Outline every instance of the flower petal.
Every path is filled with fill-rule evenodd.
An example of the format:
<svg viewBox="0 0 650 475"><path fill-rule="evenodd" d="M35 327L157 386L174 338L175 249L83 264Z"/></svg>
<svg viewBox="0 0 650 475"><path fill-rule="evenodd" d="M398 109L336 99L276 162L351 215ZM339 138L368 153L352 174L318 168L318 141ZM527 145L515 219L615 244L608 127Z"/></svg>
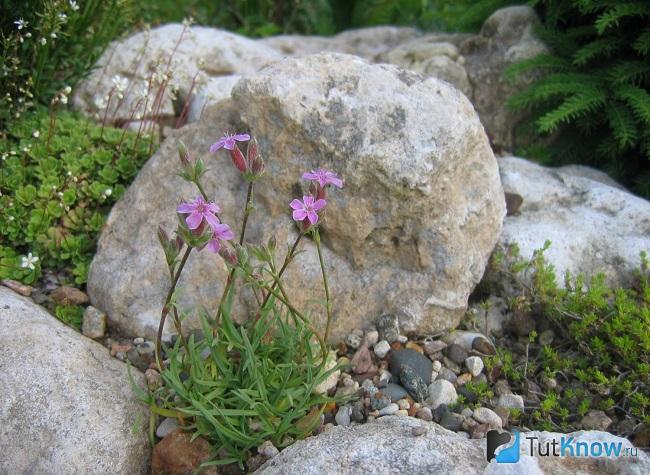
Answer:
<svg viewBox="0 0 650 475"><path fill-rule="evenodd" d="M214 232L215 229L220 223L219 219L211 213L207 212L203 213L203 217Z"/></svg>
<svg viewBox="0 0 650 475"><path fill-rule="evenodd" d="M318 175L312 170L313 171L303 173L302 177L303 179L312 180L316 180L318 179Z"/></svg>
<svg viewBox="0 0 650 475"><path fill-rule="evenodd" d="M307 213L307 217L309 221L312 225L316 224L318 220L318 216L316 212L314 211L310 211Z"/></svg>
<svg viewBox="0 0 650 475"><path fill-rule="evenodd" d="M250 135L248 134L237 134L232 137L232 138L237 141L246 141L250 140Z"/></svg>
<svg viewBox="0 0 650 475"><path fill-rule="evenodd" d="M304 204L306 207L313 206L314 201L314 197L311 195L306 195L308 196L303 196L303 200Z"/></svg>
<svg viewBox="0 0 650 475"><path fill-rule="evenodd" d="M231 137L227 137L229 138L224 138L224 143L223 147L228 150L233 150L236 144L234 139Z"/></svg>
<svg viewBox="0 0 650 475"><path fill-rule="evenodd" d="M343 182L340 178L336 177L332 177L327 181L333 185L338 188L342 188L343 186Z"/></svg>
<svg viewBox="0 0 650 475"><path fill-rule="evenodd" d="M225 146L225 142L224 138L222 138L218 140L218 141L211 145L210 150L209 148L210 153L214 153L221 148Z"/></svg>
<svg viewBox="0 0 650 475"><path fill-rule="evenodd" d="M292 215L294 220L297 221L301 222L302 221L307 217L307 212L303 209L299 209L301 210L295 210Z"/></svg>
<svg viewBox="0 0 650 475"><path fill-rule="evenodd" d="M322 199L317 199L313 205L313 209L316 211L318 211L326 206L327 203L326 200Z"/></svg>
<svg viewBox="0 0 650 475"><path fill-rule="evenodd" d="M197 229L200 225L203 219L203 215L201 213L193 212L186 218L186 223L189 229L193 230Z"/></svg>
<svg viewBox="0 0 650 475"><path fill-rule="evenodd" d="M300 200L296 199L295 199L291 201L290 206L292 209L297 210L304 209L304 205Z"/></svg>
<svg viewBox="0 0 650 475"><path fill-rule="evenodd" d="M214 253L218 253L221 247L221 245L219 241L219 239L213 238L208 242L206 247L210 252Z"/></svg>
<svg viewBox="0 0 650 475"><path fill-rule="evenodd" d="M219 213L221 210L219 206L215 203L211 202L208 202L206 207L208 211L209 211L214 214Z"/></svg>
<svg viewBox="0 0 650 475"><path fill-rule="evenodd" d="M195 211L196 206L192 204L188 203L182 203L177 207L176 211L180 213L191 213Z"/></svg>

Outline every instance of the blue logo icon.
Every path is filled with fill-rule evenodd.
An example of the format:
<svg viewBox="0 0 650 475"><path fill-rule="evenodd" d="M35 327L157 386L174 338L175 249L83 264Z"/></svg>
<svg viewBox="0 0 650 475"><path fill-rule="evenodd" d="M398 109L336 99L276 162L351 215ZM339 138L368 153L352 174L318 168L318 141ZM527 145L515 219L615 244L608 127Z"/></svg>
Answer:
<svg viewBox="0 0 650 475"><path fill-rule="evenodd" d="M516 431L513 432L514 437L514 441L512 441L511 436L507 432L501 433L495 430L492 430L487 433L487 452L486 454L488 462L495 458L498 463L517 463L520 458L520 434ZM511 443L511 445L506 445Z"/></svg>

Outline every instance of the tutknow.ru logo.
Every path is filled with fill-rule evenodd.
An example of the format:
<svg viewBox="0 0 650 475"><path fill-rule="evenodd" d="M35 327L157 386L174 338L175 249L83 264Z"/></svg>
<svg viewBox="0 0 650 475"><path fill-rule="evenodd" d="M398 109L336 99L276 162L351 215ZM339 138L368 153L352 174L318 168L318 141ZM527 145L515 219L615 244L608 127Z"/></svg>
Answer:
<svg viewBox="0 0 650 475"><path fill-rule="evenodd" d="M523 443L526 452L530 455L544 457L552 456L559 457L638 457L638 449L634 447L624 447L622 441L581 441L573 435L561 436L557 439L545 440L541 443L538 436L530 435L525 437L526 442ZM490 430L487 435L487 446L486 457L488 461L495 459L497 463L517 463L520 457L522 441L520 433L513 430L513 436L506 432L501 433L495 430Z"/></svg>

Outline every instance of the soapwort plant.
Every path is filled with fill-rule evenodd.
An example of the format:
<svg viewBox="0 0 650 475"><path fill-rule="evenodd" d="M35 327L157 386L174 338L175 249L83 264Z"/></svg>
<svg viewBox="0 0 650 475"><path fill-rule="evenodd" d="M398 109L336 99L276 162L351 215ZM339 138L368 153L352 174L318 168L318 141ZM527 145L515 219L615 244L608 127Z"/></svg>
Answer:
<svg viewBox="0 0 650 475"><path fill-rule="evenodd" d="M340 402L341 398L329 396L326 391L328 380L339 368L326 344L331 325L332 307L319 230L327 204L327 192L330 185L341 189L344 183L332 172L324 170L308 170L302 177L311 183L306 193L287 204L298 227L298 235L280 264L276 257L277 243L273 237L262 245L246 242L247 224L254 209L254 189L265 175L265 166L256 141L246 133L222 136L209 150L215 154L227 153L247 184L247 194L238 235L222 219L220 206L212 200L201 182L206 168L202 159L193 160L187 148L180 143L181 177L196 186L197 195L176 207L179 221L173 238L161 227L158 234L172 281L162 310L156 345L156 362L162 383L139 395L151 406L153 430L156 416L175 418L183 428L210 441L214 448L213 458L203 465L238 463L243 469L245 460L267 439L280 448L309 435L321 424L321 417L327 403ZM219 304L215 316L203 309L198 312L202 327L202 332L183 333L182 320L186 315L176 303L177 285L191 254L200 259L206 253L216 253L222 257L229 270ZM308 317L295 306L283 282L283 276L308 234L316 245L322 271L327 317L326 328L322 331L314 327ZM247 322L240 325L236 323L236 294L247 286L256 298L256 308L249 310ZM177 335L168 346L163 341L163 332L168 318L172 321ZM246 143L246 153L239 147Z"/></svg>

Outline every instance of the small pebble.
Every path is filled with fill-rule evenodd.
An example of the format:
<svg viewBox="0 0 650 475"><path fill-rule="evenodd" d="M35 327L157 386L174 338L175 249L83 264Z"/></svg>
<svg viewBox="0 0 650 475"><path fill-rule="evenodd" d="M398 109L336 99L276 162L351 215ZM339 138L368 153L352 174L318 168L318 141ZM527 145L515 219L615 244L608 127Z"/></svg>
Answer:
<svg viewBox="0 0 650 475"><path fill-rule="evenodd" d="M470 371L471 375L475 377L482 373L484 366L483 360L477 356L469 356L465 361L465 365L468 369Z"/></svg>
<svg viewBox="0 0 650 475"><path fill-rule="evenodd" d="M463 373L457 377L455 384L457 387L464 386L464 385L472 380L472 377L470 373Z"/></svg>
<svg viewBox="0 0 650 475"><path fill-rule="evenodd" d="M483 407L479 407L473 411L473 418L480 423L484 424L488 424L490 428L495 429L502 429L502 421L498 414L488 408Z"/></svg>
<svg viewBox="0 0 650 475"><path fill-rule="evenodd" d="M392 374L387 370L383 369L380 372L379 380L380 386L384 386L391 382L392 378Z"/></svg>
<svg viewBox="0 0 650 475"><path fill-rule="evenodd" d="M365 342L368 347L372 347L378 342L379 338L379 332L376 330L371 330L366 333L365 338Z"/></svg>
<svg viewBox="0 0 650 475"><path fill-rule="evenodd" d="M139 345L143 343L144 343L145 339L142 337L137 337L135 338L134 338L133 342L135 345Z"/></svg>
<svg viewBox="0 0 650 475"><path fill-rule="evenodd" d="M539 335L539 344L544 346L549 345L552 343L555 337L553 330L549 329L544 331Z"/></svg>
<svg viewBox="0 0 650 475"><path fill-rule="evenodd" d="M395 315L389 314L384 314L377 319L376 324L379 334L379 339L386 340L389 344L393 342L398 340L399 336L399 324L398 319Z"/></svg>
<svg viewBox="0 0 650 475"><path fill-rule="evenodd" d="M31 286L25 285L17 281L9 279L1 279L0 284L6 287L23 296L29 297L35 289Z"/></svg>
<svg viewBox="0 0 650 475"><path fill-rule="evenodd" d="M396 403L392 403L378 411L380 416L392 415L396 413L399 409L398 405Z"/></svg>
<svg viewBox="0 0 650 475"><path fill-rule="evenodd" d="M407 337L403 335L399 335L397 339L398 342L404 344L408 342L408 337Z"/></svg>
<svg viewBox="0 0 650 475"><path fill-rule="evenodd" d="M423 420L428 421L432 421L433 419L433 415L431 410L429 407L423 406L418 409L416 413L416 417Z"/></svg>
<svg viewBox="0 0 650 475"><path fill-rule="evenodd" d="M522 396L514 394L503 394L498 398L497 406L502 407L508 409L515 409L524 410L524 401Z"/></svg>
<svg viewBox="0 0 650 475"><path fill-rule="evenodd" d="M398 404L400 410L407 410L410 408L410 404L408 400L406 399L401 399L397 401L397 405Z"/></svg>
<svg viewBox="0 0 650 475"><path fill-rule="evenodd" d="M345 339L345 344L346 342L347 346L355 350L359 348L361 346L362 340L362 335L358 335L358 334L353 332L353 333L348 334Z"/></svg>
<svg viewBox="0 0 650 475"><path fill-rule="evenodd" d="M343 406L338 409L335 419L337 425L345 427L349 426L351 422L351 411L349 406Z"/></svg>
<svg viewBox="0 0 650 475"><path fill-rule="evenodd" d="M453 384L446 380L442 380L438 379L429 386L429 395L434 409L443 404L449 405L457 402L458 396Z"/></svg>
<svg viewBox="0 0 650 475"><path fill-rule="evenodd" d="M400 409L394 413L395 416L402 417L406 417L409 415L407 410Z"/></svg>
<svg viewBox="0 0 650 475"><path fill-rule="evenodd" d="M373 349L376 356L380 359L384 359L388 353L391 349L390 345L387 340L382 340L375 344Z"/></svg>
<svg viewBox="0 0 650 475"><path fill-rule="evenodd" d="M88 295L79 289L74 287L62 286L50 293L50 299L54 302L61 305L83 305L88 303L89 299Z"/></svg>
<svg viewBox="0 0 650 475"><path fill-rule="evenodd" d="M442 368L442 364L441 362L436 360L432 362L432 367L433 371L440 372Z"/></svg>
<svg viewBox="0 0 650 475"><path fill-rule="evenodd" d="M83 313L82 328L82 334L90 338L97 339L104 336L106 328L107 315L96 308L92 306L88 306Z"/></svg>
<svg viewBox="0 0 650 475"><path fill-rule="evenodd" d="M415 437L421 436L427 433L427 429L423 426L414 426L411 431L413 436L417 436Z"/></svg>
<svg viewBox="0 0 650 475"><path fill-rule="evenodd" d="M436 379L436 381L441 380L446 380L450 382L451 383L455 383L457 379L457 378L456 374L452 371L445 367L443 367L440 371Z"/></svg>
<svg viewBox="0 0 650 475"><path fill-rule="evenodd" d="M270 459L274 457L279 454L279 451L273 444L269 439L262 444L258 447L258 453L259 453Z"/></svg>
<svg viewBox="0 0 650 475"><path fill-rule="evenodd" d="M472 349L473 349L483 354L488 355L496 355L496 350L492 344L485 338L481 336L475 338L472 342Z"/></svg>
<svg viewBox="0 0 650 475"><path fill-rule="evenodd" d="M460 345L455 343L446 348L446 354L449 359L455 363L459 365L464 363L465 359L469 358L466 350Z"/></svg>
<svg viewBox="0 0 650 475"><path fill-rule="evenodd" d="M167 435L180 427L176 419L170 418L165 418L158 426L156 430L156 436L161 439L167 436Z"/></svg>
<svg viewBox="0 0 650 475"><path fill-rule="evenodd" d="M447 344L441 340L438 340L434 341L424 342L424 350L427 355L431 355L440 352L446 348Z"/></svg>

